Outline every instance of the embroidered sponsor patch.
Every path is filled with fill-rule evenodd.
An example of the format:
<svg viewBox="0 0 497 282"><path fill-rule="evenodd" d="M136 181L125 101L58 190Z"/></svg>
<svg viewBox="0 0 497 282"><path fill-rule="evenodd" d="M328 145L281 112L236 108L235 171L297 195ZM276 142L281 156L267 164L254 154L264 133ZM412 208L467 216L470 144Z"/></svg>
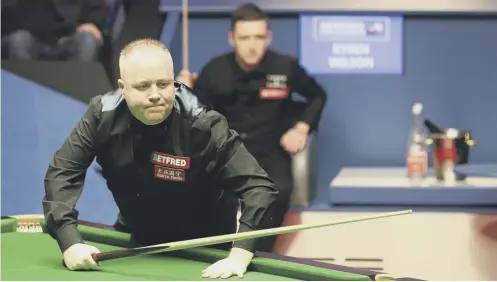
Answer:
<svg viewBox="0 0 497 282"><path fill-rule="evenodd" d="M154 167L154 172L155 178L156 178L169 181L173 181L182 182L186 181L186 175L185 170L180 169L176 169L165 167L163 167L156 165Z"/></svg>
<svg viewBox="0 0 497 282"><path fill-rule="evenodd" d="M190 167L190 158L188 157L176 156L165 154L158 152L153 151L155 152L152 152L151 161L153 163L160 166L176 168L183 169L189 169Z"/></svg>

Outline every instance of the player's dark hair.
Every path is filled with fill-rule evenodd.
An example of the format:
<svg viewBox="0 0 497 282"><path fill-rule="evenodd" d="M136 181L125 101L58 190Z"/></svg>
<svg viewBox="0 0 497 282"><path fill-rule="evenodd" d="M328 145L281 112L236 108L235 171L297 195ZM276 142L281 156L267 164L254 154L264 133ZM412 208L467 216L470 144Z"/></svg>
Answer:
<svg viewBox="0 0 497 282"><path fill-rule="evenodd" d="M239 6L236 9L233 13L231 19L231 31L233 31L235 26L238 21L248 21L265 20L268 24L268 15L260 8L256 5L252 3L247 3Z"/></svg>

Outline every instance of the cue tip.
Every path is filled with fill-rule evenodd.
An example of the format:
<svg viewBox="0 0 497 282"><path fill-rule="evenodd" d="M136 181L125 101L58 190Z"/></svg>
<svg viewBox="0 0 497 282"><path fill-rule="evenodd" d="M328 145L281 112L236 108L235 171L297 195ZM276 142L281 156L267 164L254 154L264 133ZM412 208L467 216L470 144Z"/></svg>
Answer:
<svg viewBox="0 0 497 282"><path fill-rule="evenodd" d="M378 274L374 276L374 281L392 281L396 280L396 277L392 275L388 274L387 274L381 273L383 274Z"/></svg>

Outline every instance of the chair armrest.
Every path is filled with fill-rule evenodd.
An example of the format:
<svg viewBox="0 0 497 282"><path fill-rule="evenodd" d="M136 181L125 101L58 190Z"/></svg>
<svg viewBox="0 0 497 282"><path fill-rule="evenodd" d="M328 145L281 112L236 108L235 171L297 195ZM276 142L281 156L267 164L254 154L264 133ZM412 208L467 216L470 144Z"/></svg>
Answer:
<svg viewBox="0 0 497 282"><path fill-rule="evenodd" d="M309 135L306 147L301 151L291 156L292 164L293 190L291 204L292 206L303 207L307 207L313 199L312 193L316 182L317 173L316 172L315 164L317 152L317 134L314 132Z"/></svg>

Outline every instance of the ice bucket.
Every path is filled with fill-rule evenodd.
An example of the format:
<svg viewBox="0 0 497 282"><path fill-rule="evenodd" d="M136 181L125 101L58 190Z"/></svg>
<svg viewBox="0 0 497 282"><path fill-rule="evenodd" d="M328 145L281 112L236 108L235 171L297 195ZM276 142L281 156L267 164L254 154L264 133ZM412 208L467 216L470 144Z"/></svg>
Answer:
<svg viewBox="0 0 497 282"><path fill-rule="evenodd" d="M450 128L443 131L435 133L431 133L427 143L432 146L432 162L435 175L437 180L442 181L447 181L451 182L464 180L466 176L455 173L454 168L456 165L468 163L470 148L475 145L475 141L473 140L469 131Z"/></svg>

